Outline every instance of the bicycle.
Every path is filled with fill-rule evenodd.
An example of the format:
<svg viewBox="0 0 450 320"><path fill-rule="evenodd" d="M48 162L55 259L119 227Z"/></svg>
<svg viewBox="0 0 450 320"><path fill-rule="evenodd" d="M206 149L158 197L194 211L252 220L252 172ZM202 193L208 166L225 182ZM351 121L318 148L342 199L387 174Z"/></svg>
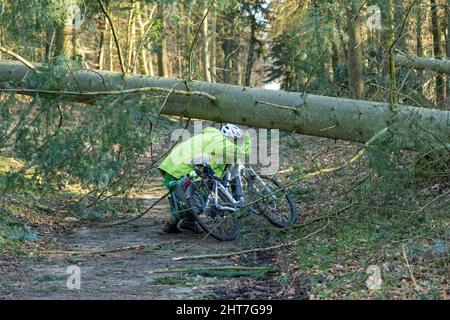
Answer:
<svg viewBox="0 0 450 320"><path fill-rule="evenodd" d="M193 216L201 228L209 235L218 240L225 241L235 240L239 230L239 220L246 209L252 213L263 216L273 225L280 228L289 227L297 222L297 209L289 194L274 178L258 175L250 165L236 164L228 165L221 178L215 176L214 172L208 164L204 162L202 164L193 166L195 174L190 174L183 183L185 199ZM174 202L178 201L175 197Z"/></svg>

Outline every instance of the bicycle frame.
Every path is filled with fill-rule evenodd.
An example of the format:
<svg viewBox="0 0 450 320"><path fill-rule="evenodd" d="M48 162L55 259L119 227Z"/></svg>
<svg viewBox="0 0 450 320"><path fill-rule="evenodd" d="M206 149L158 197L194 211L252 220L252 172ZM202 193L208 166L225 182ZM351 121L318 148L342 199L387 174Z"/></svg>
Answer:
<svg viewBox="0 0 450 320"><path fill-rule="evenodd" d="M223 176L222 181L218 179L213 179L214 187L213 195L209 194L205 206L208 207L213 206L220 210L224 210L234 212L247 205L247 200L244 196L242 190L242 176L244 175L257 180L273 199L277 199L276 195L272 191L267 185L253 169L253 168L239 163L237 164L232 164L227 167ZM237 188L236 193L240 195L238 200L233 195L229 190L230 183L233 179L237 179ZM231 206L221 205L219 203L219 191L227 198ZM251 207L250 211L255 211Z"/></svg>

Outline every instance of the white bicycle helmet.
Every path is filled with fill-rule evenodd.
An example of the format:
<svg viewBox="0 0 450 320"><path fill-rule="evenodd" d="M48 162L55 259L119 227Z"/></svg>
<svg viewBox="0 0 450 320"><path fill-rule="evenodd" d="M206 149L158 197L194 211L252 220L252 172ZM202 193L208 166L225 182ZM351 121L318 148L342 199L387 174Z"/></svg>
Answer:
<svg viewBox="0 0 450 320"><path fill-rule="evenodd" d="M231 137L235 139L239 139L242 137L242 133L240 129L235 125L231 124L228 123L228 124L223 125L220 130L223 135L227 137Z"/></svg>

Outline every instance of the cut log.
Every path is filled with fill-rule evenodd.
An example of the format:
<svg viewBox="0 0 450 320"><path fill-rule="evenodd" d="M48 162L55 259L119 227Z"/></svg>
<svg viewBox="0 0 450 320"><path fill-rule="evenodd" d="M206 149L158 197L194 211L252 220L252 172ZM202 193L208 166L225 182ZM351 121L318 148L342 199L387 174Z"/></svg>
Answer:
<svg viewBox="0 0 450 320"><path fill-rule="evenodd" d="M412 56L407 56L395 55L394 60L396 65L401 66L411 67L415 69L424 70L429 70L441 73L445 73L450 74L450 60L443 60L431 58L427 58Z"/></svg>
<svg viewBox="0 0 450 320"><path fill-rule="evenodd" d="M121 73L96 70L94 71L85 70L76 72L69 76L76 78L69 91L74 91L66 98L83 102L93 102L93 92L112 91L152 87L182 91L193 91L204 92L204 95L190 95L174 93L170 94L161 114L182 116L197 119L211 120L217 122L227 122L262 128L272 128L307 135L360 142L366 142L379 131L395 122L395 126L402 136L403 148L410 149L418 149L417 140L417 128L425 135L434 137L442 143L450 144L450 111L421 108L401 105L394 108L385 103L321 96L308 94L303 97L299 93L279 91L222 84L193 81L186 82L181 80L137 75L128 75L124 80ZM26 78L31 76L32 72L25 66L17 62L0 61L0 86L4 89L4 82L10 82L9 87L14 86L16 92L20 93ZM35 94L32 92L22 90L23 94ZM68 91L67 84L64 90ZM82 94L78 93L81 88ZM207 98L212 96L216 99ZM161 95L161 90L157 93ZM127 97L131 96L128 92Z"/></svg>

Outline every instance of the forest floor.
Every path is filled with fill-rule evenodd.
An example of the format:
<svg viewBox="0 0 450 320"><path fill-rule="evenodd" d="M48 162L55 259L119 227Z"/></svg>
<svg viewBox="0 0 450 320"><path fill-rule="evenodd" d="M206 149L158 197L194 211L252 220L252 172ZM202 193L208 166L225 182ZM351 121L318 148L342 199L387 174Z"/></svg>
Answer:
<svg viewBox="0 0 450 320"><path fill-rule="evenodd" d="M237 251L240 247L237 242L219 242L210 238L205 238L205 234L196 234L189 232L168 235L161 232L169 209L167 203L162 203L146 216L131 223L108 227L104 224L92 223L67 223L67 217L58 223L51 233L38 247L32 245L28 246L28 255L4 255L0 261L0 299L211 299L215 298L264 299L303 299L307 297L304 291L305 285L299 282L296 290L285 291L272 273L277 270L272 268L274 255L266 253L238 257L174 261L176 257L222 253ZM80 289L69 289L66 283L71 274L67 272L69 266L79 266L81 281ZM147 205L151 205L161 194L155 191L150 194L142 194Z"/></svg>
<svg viewBox="0 0 450 320"><path fill-rule="evenodd" d="M305 136L282 134L280 145L280 169L277 177L284 183L294 182L290 192L296 203L300 214L299 221L295 228L282 232L260 217L252 216L242 224L241 233L235 242L222 242L189 232L173 235L162 234L162 229L169 210L168 201L164 200L142 218L127 224L105 227L109 223L126 220L134 215L124 214L94 221L86 216L36 209L34 200L27 204L28 194L17 209L11 210L18 221L31 227L40 237L20 243L18 248L8 249L0 257L0 299L289 299L448 299L450 295L450 224L448 207L450 183L448 177L428 179L405 183L397 173L402 173L402 166L386 171L387 181L382 170L376 171L368 165L369 159L363 159L334 174L320 175L307 180L296 180L307 169L326 168L344 164L359 149L357 144ZM180 257L224 253L271 246L293 240L298 241L295 246L287 246L280 250L272 250L228 257L187 260L173 260ZM144 201L142 211L166 192L156 171L139 196ZM80 267L81 289L68 289L67 282L70 275L66 270L71 266ZM367 282L374 267L381 274L382 284L378 289L369 289ZM18 196L10 198L10 202L20 202Z"/></svg>

